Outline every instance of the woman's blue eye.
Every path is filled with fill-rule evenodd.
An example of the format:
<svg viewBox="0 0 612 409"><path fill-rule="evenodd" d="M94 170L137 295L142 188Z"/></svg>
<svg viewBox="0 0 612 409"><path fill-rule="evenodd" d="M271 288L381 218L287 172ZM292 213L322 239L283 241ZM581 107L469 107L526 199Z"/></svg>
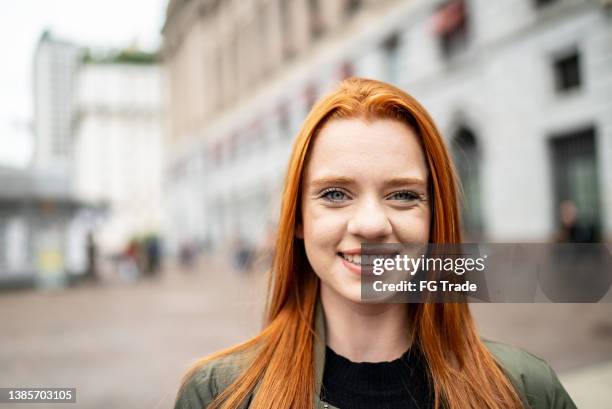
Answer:
<svg viewBox="0 0 612 409"><path fill-rule="evenodd" d="M404 201L413 201L419 199L420 196L414 192L408 191L401 191L393 194L389 197L395 200Z"/></svg>
<svg viewBox="0 0 612 409"><path fill-rule="evenodd" d="M347 198L347 195L343 192L339 190L329 190L323 193L321 197L333 202L336 202L344 200Z"/></svg>

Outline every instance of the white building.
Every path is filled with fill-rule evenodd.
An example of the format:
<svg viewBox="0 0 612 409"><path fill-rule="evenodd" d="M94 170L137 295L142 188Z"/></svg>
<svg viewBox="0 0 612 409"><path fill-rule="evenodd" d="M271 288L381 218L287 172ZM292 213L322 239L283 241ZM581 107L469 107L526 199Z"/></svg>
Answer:
<svg viewBox="0 0 612 409"><path fill-rule="evenodd" d="M71 175L73 171L73 158L72 154L74 109L73 95L76 71L81 57L81 50L73 44L53 38L49 32L45 32L40 38L33 62L34 120L34 134L35 148L30 169L0 169L0 287L30 285L45 287L61 286L74 281L85 273L87 268L86 243L87 227L91 222L88 212L75 200L71 190ZM21 136L28 139L29 128L25 127Z"/></svg>
<svg viewBox="0 0 612 409"><path fill-rule="evenodd" d="M34 98L35 147L32 162L33 169L49 180L49 189L60 189L64 195L69 192L72 161L72 128L74 116L74 90L76 74L81 57L81 49L77 46L68 42L54 38L47 30L40 38L35 55L33 70Z"/></svg>
<svg viewBox="0 0 612 409"><path fill-rule="evenodd" d="M361 1L251 0L242 2L224 1L171 0L164 29L170 120L167 142L169 152L165 182L169 213L168 234L175 243L195 238L221 244L238 232L254 240L260 237L267 223L275 219L279 192L291 144L313 100L349 74L385 80L396 84L418 98L434 116L454 154L467 198L464 223L468 238L493 241L545 241L553 238L558 228L558 205L565 200L574 201L581 217L603 238L612 238L612 68L610 64L612 27L609 2L602 0L531 0Z"/></svg>
<svg viewBox="0 0 612 409"><path fill-rule="evenodd" d="M120 251L133 236L159 232L161 208L160 186L161 182L161 73L154 56L139 52L124 51L118 54L99 58L86 58L78 71L77 93L78 119L76 123L74 188L78 198L86 203L107 207L107 218L95 234L105 252Z"/></svg>
<svg viewBox="0 0 612 409"><path fill-rule="evenodd" d="M0 169L0 287L30 286L57 287L77 281L91 270L88 257L89 236L94 233L98 245L108 252L121 250L126 241L136 235L158 233L161 213L160 186L161 84L159 67L150 53L124 52L101 59L94 59L83 53L83 49L69 43L55 40L46 32L41 38L34 60L35 130L35 152L31 170ZM100 217L100 208L105 208L105 220Z"/></svg>

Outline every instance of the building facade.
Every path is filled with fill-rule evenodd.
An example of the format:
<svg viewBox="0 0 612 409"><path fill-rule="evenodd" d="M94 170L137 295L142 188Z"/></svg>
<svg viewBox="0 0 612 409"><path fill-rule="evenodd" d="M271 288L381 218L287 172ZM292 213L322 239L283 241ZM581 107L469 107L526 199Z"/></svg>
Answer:
<svg viewBox="0 0 612 409"><path fill-rule="evenodd" d="M52 37L51 32L47 31L42 34L36 50L33 67L34 121L35 146L32 161L33 170L44 175L55 188L62 189L64 194L70 190L70 176L72 172L72 130L75 110L74 101L76 78L77 71L81 60L82 49L75 44Z"/></svg>
<svg viewBox="0 0 612 409"><path fill-rule="evenodd" d="M85 276L88 266L86 243L89 230L96 222L96 215L94 211L85 207L72 196L57 192L50 192L48 188L48 179L42 174L22 169L0 168L0 247L0 288L30 287L34 286L44 288L63 287Z"/></svg>
<svg viewBox="0 0 612 409"><path fill-rule="evenodd" d="M34 60L35 151L30 170L0 169L0 288L22 286L60 287L94 275L100 266L100 253L104 256L122 251L129 239L159 233L161 208L160 190L161 178L161 75L156 54L130 50L92 55L84 48L54 38L46 31L41 37Z"/></svg>
<svg viewBox="0 0 612 409"><path fill-rule="evenodd" d="M46 31L40 38L33 61L34 131L35 150L28 169L1 168L0 174L0 288L22 286L61 287L83 276L87 269L86 240L88 226L92 225L91 213L75 197L72 190L72 175L74 171L73 141L74 97L77 70L81 60L81 49L72 43L55 38ZM23 137L30 137L24 132Z"/></svg>
<svg viewBox="0 0 612 409"><path fill-rule="evenodd" d="M194 239L221 245L237 235L256 241L277 217L279 192L293 139L312 103L344 77L352 75L374 78L396 84L417 98L431 112L453 153L464 190L463 223L468 239L495 241L546 241L554 239L559 228L559 207L569 200L576 206L579 219L589 226L593 239L612 238L612 119L611 12L609 2L602 0L539 0L353 1L261 0L239 1L171 0L163 32L169 119L164 143L168 152L163 185L168 217L167 232L173 242Z"/></svg>
<svg viewBox="0 0 612 409"><path fill-rule="evenodd" d="M161 183L161 73L154 54L132 51L123 52L98 58L92 57L85 58L78 72L76 99L78 114L75 123L75 161L74 188L76 196L85 203L106 209L104 222L97 227L96 236L104 253L115 253L121 251L132 237L159 232L161 209L160 187Z"/></svg>

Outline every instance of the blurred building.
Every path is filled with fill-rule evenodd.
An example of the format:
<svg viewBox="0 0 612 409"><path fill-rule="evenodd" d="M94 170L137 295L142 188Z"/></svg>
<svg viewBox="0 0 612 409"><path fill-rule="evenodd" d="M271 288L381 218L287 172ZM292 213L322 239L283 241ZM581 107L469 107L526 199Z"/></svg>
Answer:
<svg viewBox="0 0 612 409"><path fill-rule="evenodd" d="M360 0L250 0L246 1L170 0L163 32L169 110L166 144L168 152L163 185L168 217L167 232L174 244L193 239L220 245L238 235L255 241L276 217L278 195L292 142L313 101L349 74L373 78L396 84L419 99L434 116L453 153L466 196L463 216L467 239L501 241L541 241L553 239L559 227L559 204L570 199L577 207L579 220L590 227L594 237L612 237L612 88L610 2L603 0L434 0Z"/></svg>
<svg viewBox="0 0 612 409"><path fill-rule="evenodd" d="M40 38L35 54L33 70L35 146L32 164L34 170L43 175L48 180L49 188L61 189L63 194L67 194L70 189L70 180L72 161L72 130L75 110L74 103L74 97L77 71L81 58L81 48L69 42L55 38L49 31L45 31Z"/></svg>
<svg viewBox="0 0 612 409"><path fill-rule="evenodd" d="M154 54L133 50L125 51L97 56L88 53L79 68L75 99L78 113L75 123L75 164L74 185L76 196L85 203L106 208L107 218L95 234L104 252L120 252L133 236L158 232L161 212L161 197L160 193L161 177L161 73Z"/></svg>
<svg viewBox="0 0 612 409"><path fill-rule="evenodd" d="M86 240L87 228L92 222L89 210L76 199L71 188L74 161L73 152L74 93L77 70L81 57L81 48L68 42L54 38L49 32L44 32L40 39L35 53L33 69L34 101L34 134L35 148L30 169L0 169L0 287L30 286L51 287L63 286L83 275L87 267L86 252ZM25 134L30 128L24 128L23 138L31 136Z"/></svg>
<svg viewBox="0 0 612 409"><path fill-rule="evenodd" d="M46 186L48 180L39 174L23 169L0 168L0 246L0 288L31 287L60 287L75 281L85 273L87 268L86 241L87 228L95 222L93 213L85 208L71 196L64 193L49 191Z"/></svg>
<svg viewBox="0 0 612 409"><path fill-rule="evenodd" d="M35 151L30 170L0 169L0 288L22 286L59 287L95 274L96 264L92 261L99 247L104 253L120 251L133 236L158 233L160 219L161 73L154 54L131 50L100 55L91 54L81 47L55 38L46 31L39 41L34 60Z"/></svg>

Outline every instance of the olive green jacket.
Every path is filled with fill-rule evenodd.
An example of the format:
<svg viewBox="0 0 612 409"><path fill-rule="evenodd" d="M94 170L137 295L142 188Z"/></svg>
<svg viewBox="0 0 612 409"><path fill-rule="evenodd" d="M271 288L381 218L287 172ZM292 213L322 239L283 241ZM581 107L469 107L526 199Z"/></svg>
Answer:
<svg viewBox="0 0 612 409"><path fill-rule="evenodd" d="M500 343L484 340L485 344L509 377L518 391L526 408L541 409L576 409L575 405L554 372L546 362L522 350ZM212 400L233 382L245 367L247 360L237 356L227 356L216 360L199 369L185 384L178 394L174 409L205 409ZM315 328L318 335L315 339L315 370L316 392L313 398L313 408L320 409L338 409L320 400L320 390L322 382L325 356L325 317L320 302L317 306ZM253 392L247 401L243 404L242 408L248 408L253 397Z"/></svg>

